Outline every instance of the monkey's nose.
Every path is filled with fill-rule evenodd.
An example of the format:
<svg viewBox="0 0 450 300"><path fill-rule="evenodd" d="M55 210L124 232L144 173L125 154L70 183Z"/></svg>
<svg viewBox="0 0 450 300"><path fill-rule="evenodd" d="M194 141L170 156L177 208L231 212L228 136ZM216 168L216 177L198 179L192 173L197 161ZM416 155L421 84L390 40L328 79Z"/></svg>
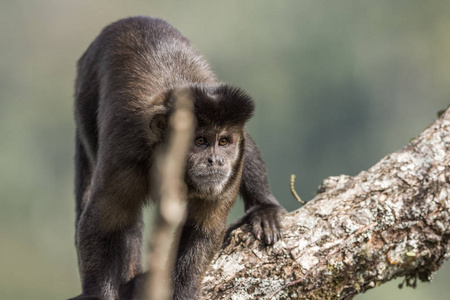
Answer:
<svg viewBox="0 0 450 300"><path fill-rule="evenodd" d="M216 164L220 166L223 166L224 164L224 158L222 157L213 156L209 156L208 159L208 163L212 165Z"/></svg>

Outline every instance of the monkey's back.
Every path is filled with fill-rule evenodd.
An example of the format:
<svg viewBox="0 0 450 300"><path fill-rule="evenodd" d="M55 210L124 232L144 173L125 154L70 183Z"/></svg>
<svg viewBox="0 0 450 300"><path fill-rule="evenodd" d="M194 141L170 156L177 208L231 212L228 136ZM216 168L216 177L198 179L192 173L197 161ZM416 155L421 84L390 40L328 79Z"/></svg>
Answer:
<svg viewBox="0 0 450 300"><path fill-rule="evenodd" d="M105 28L99 38L99 42L108 44L101 55L111 71L115 69L122 77L129 76L133 79L138 80L142 78L146 80L146 84L158 91L191 83L212 83L217 81L203 58L183 35L164 20L146 17L133 17L118 21ZM131 71L121 66L133 67Z"/></svg>
<svg viewBox="0 0 450 300"><path fill-rule="evenodd" d="M90 46L79 61L78 66L80 72L93 71L102 76L107 76L116 82L109 82L116 88L127 86L135 88L140 84L149 92L154 93L174 87L194 83L217 83L217 79L205 60L179 31L163 20L147 17L132 17L120 20L107 26Z"/></svg>

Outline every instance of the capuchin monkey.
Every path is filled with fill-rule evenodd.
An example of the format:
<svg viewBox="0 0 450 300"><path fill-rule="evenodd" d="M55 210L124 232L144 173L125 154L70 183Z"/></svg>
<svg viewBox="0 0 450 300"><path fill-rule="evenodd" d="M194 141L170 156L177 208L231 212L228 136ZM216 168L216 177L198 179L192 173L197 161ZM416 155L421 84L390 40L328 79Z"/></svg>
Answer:
<svg viewBox="0 0 450 300"><path fill-rule="evenodd" d="M229 231L246 223L250 224L255 237L269 245L281 238L280 218L284 210L269 190L265 165L258 149L244 127L254 111L254 101L241 90L219 82L204 59L181 33L163 20L146 17L132 17L115 22L104 29L79 60L75 94L76 143L76 242L83 293L75 299L130 299L134 297L137 275L141 274L142 210L152 190L150 175L156 151L164 139L167 120L174 108L178 89L188 90L194 103L194 112L197 122L195 137L187 154L185 181L188 188L186 221L181 229L181 236L172 281L172 299L192 300L200 298L202 278L214 255L224 240L227 216L240 191L245 203L245 215L230 227Z"/></svg>

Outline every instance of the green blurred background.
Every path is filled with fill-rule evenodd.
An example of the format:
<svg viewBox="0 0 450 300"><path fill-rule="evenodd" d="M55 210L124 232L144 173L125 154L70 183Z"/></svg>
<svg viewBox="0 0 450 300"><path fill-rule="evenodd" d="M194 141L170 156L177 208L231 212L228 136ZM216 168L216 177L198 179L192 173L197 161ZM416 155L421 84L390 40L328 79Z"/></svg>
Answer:
<svg viewBox="0 0 450 300"><path fill-rule="evenodd" d="M303 199L311 199L318 185L328 176L343 174L354 175L374 164L385 155L404 146L436 118L436 113L450 104L450 1L436 1L127 1L17 1L0 0L0 299L64 299L78 294L80 289L74 244L73 150L74 146L73 93L76 60L105 25L120 18L135 15L150 15L165 18L187 36L208 59L221 80L242 87L253 96L257 104L256 114L250 123L249 129L264 155L269 171L271 187L281 203L291 211L299 206L289 193L289 174L297 174L296 189ZM440 271L432 283L420 283L416 290L397 288L398 280L356 297L356 299L447 299L450 292L448 281L450 267L448 262ZM231 218L235 218L242 212L242 205L238 205Z"/></svg>

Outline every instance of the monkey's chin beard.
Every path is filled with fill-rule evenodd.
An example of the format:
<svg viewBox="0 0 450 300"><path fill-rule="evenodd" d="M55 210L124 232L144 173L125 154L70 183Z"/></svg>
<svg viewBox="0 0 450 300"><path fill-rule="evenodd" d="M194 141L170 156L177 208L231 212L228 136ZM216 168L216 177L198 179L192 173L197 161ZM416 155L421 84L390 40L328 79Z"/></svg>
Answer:
<svg viewBox="0 0 450 300"><path fill-rule="evenodd" d="M193 172L189 172L190 181L193 185L197 193L207 196L211 196L220 194L225 186L230 176L231 171L227 170L214 170L202 169L200 170L196 170Z"/></svg>

